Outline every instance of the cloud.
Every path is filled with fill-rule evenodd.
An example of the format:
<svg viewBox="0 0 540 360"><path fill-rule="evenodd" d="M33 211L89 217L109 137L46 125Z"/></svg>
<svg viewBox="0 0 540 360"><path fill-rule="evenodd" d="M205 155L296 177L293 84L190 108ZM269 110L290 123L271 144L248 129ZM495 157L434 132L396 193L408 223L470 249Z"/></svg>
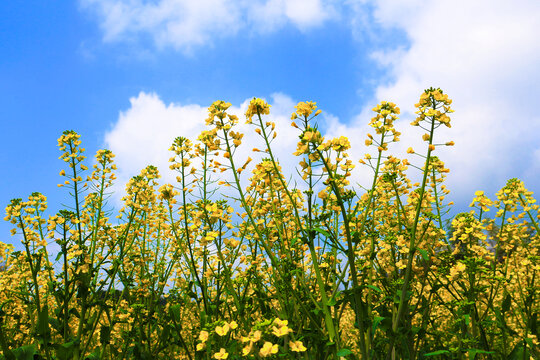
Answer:
<svg viewBox="0 0 540 360"><path fill-rule="evenodd" d="M377 87L371 105L383 100L396 102L404 112L397 126L403 132L402 143L394 148L401 152L410 145L419 146L420 131L407 125L414 117L414 108L421 91L431 86L442 88L453 100L452 128L437 135L441 142L454 140L457 146L441 150L438 154L451 170L448 186L459 200L470 199L475 190L483 188L493 193L511 177L522 177L527 187L540 190L540 182L529 170L539 166L539 147L540 119L537 108L540 78L540 45L536 34L540 33L540 4L536 1L468 1L458 0L451 3L440 1L425 2L416 0L400 2L382 0L353 2L354 18L364 19L369 12L369 21L350 22L358 27L354 30L369 32L372 27L404 32L408 43L400 43L392 49L374 49L371 57L386 70L388 81ZM342 129L347 132L358 131L369 117L367 107L359 117Z"/></svg>
<svg viewBox="0 0 540 360"><path fill-rule="evenodd" d="M333 6L323 0L243 0L239 1L221 0L161 0L155 1L131 0L80 0L81 8L92 13L97 17L103 32L103 38L105 42L135 41L141 38L149 38L159 48L170 47L187 52L198 46L211 44L213 39L220 39L236 35L240 31L255 33L274 31L290 23L302 31L318 26L337 14Z"/></svg>
<svg viewBox="0 0 540 360"><path fill-rule="evenodd" d="M162 177L161 183L176 184L177 173L170 170L168 160L173 155L167 150L178 135L195 141L202 130L206 130L207 106L196 104L165 104L156 94L141 92L138 96L130 99L130 108L120 113L118 119L104 137L104 145L116 155L115 162L118 168L116 185L114 191L116 205L124 193L124 188L129 179L137 174L148 165L156 165ZM273 153L279 161L285 175L289 179L296 174L294 168L299 159L292 155L298 141L298 130L292 127L290 117L296 104L289 96L279 93L270 95L271 113L262 120L275 122L278 135L272 145ZM242 175L243 186L247 185L247 181L255 164L263 157L263 153L253 153L252 148L265 149L264 141L254 132L254 127L246 124L244 114L251 99L246 99L243 103L231 106L227 112L238 115L240 121L235 130L245 134L242 144L234 155L235 163L241 166L249 156L253 158L253 162ZM231 173L218 174L220 180L232 180ZM226 159L220 157L219 162L226 163ZM323 121L325 115L321 114Z"/></svg>
<svg viewBox="0 0 540 360"><path fill-rule="evenodd" d="M479 0L474 2L459 0L453 2L387 1L350 1L343 7L313 0L310 10L302 13L295 9L295 2L271 0L264 2L241 2L231 14L243 18L223 32L222 36L233 36L236 27L272 31L289 22L300 28L319 17L319 23L329 18L320 14L338 11L348 17L352 31L370 33L372 37L400 34L398 42L381 38L381 46L370 49L371 58L383 69L383 79L365 108L353 119L338 119L326 113L326 137L346 135L351 139L353 149L350 153L357 159L367 152L364 143L372 107L382 100L394 101L403 111L396 127L402 132L401 143L390 145L390 152L402 157L409 146L422 153L424 146L421 129L408 125L414 118L414 106L422 90L431 86L440 87L453 99L452 129L440 128L436 135L437 142L455 141L455 147L438 147L436 153L452 171L447 178L452 197L458 204L468 204L475 190L481 189L493 194L511 177L521 177L530 190L540 191L540 182L536 175L540 165L540 146L537 137L540 132L540 119L537 110L540 76L537 66L540 61L540 42L536 41L536 34L540 33L540 5L535 1L508 2ZM157 163L170 156L165 152L174 137L179 135L194 138L203 127L207 106L196 105L164 104L156 95L141 93L137 98L131 99L131 108L122 113L110 136L111 149L115 152L125 153L126 163L137 161L124 170L132 176L144 166L142 160ZM118 1L85 1L94 10L108 4L125 20L116 22L118 30L104 30L114 39L146 33L165 44L182 48L188 45L177 43L167 24L184 23L171 15L151 16L145 21L150 25L138 26L136 20L148 6L158 13L166 6L178 7L180 2L159 1L151 5L138 2L125 3ZM295 149L297 133L287 124L295 103L288 95L274 94L269 98L283 143L276 143L282 159L286 163ZM357 166L356 179L363 185L368 185L371 179L369 170ZM216 28L196 28L190 29L205 42ZM153 137L158 140L146 139L146 135L163 128L169 129L167 141L157 134ZM232 112L242 115L247 105L247 101L233 106ZM151 126L151 119L166 118L161 126ZM138 144L146 144L145 149L161 149L161 155L151 150L146 154ZM136 131L121 124L132 122L139 124ZM245 149L251 149L251 145L247 139ZM113 142L114 136L125 140ZM207 2L201 1L198 6L207 6ZM415 163L420 166L422 161L419 157ZM179 118L186 119L181 127ZM374 29L382 29L380 36ZM155 37L161 30L163 37ZM138 133L127 136L131 130Z"/></svg>

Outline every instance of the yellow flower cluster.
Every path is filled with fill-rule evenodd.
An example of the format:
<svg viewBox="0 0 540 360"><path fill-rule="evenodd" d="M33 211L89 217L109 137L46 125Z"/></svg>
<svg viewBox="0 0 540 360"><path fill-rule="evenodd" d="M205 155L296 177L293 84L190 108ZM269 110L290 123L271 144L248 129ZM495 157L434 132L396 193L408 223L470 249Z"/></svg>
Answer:
<svg viewBox="0 0 540 360"><path fill-rule="evenodd" d="M418 105L420 116L430 125L424 138L428 143L426 157L411 148L406 152L422 158L420 165L386 154L389 142L398 140L400 134L394 127L400 108L386 101L373 108L376 114L370 123L378 136L368 135L366 145L377 147L378 155L365 157L374 173L372 186L361 193L351 186L354 166L348 154L352 141L343 135L326 141L315 123L308 123L319 113L314 102L299 102L292 119L299 118L298 169L302 184L295 184L295 169L280 163L272 149L276 124L261 117L269 114L269 105L257 98L250 103L246 116L262 145L253 158L236 160L245 135L236 129L237 117L227 113L231 105L221 100L210 105L208 126L196 141L178 137L171 146L170 168L177 172L178 184L158 184L159 169L149 165L127 183L123 206L113 224L106 202L114 176L114 155L108 150L98 151L93 172L83 184L81 172L85 171L78 133L66 132L58 141L67 165L60 173L73 188L74 206L47 217L47 198L33 192L26 201L14 198L6 208L6 219L14 225L13 233L22 241L22 252L0 242L0 292L2 351L17 353L33 344L38 357L54 357L59 348L80 359L99 354L104 358L200 359L263 358L337 358L342 355L358 358L419 357L444 347L448 357L470 357L473 349L492 352L495 359L534 352L539 338L530 328L540 304L536 293L540 268L539 206L520 180L511 178L493 202L481 191L476 192L471 211L450 218L444 182L448 170L440 158L432 155L436 126L449 125L450 99L438 89L427 89ZM413 183L407 175L411 167L422 170L421 182ZM482 218L493 207L494 219ZM218 173L228 171L226 179L215 178ZM238 176L249 171L249 179Z"/></svg>
<svg viewBox="0 0 540 360"><path fill-rule="evenodd" d="M247 123L252 123L252 120L253 116L257 115L259 116L264 115L268 115L270 111L270 105L262 99L258 98L253 98L250 102L246 111L245 115L247 119Z"/></svg>
<svg viewBox="0 0 540 360"><path fill-rule="evenodd" d="M419 103L415 104L418 109L417 113L418 117L410 124L414 126L419 126L420 122L427 121L431 127L431 123L436 124L443 124L450 128L450 119L447 114L454 112L450 107L452 100L448 98L448 95L443 93L444 92L440 89L429 88L421 95Z"/></svg>
<svg viewBox="0 0 540 360"><path fill-rule="evenodd" d="M307 121L310 116L317 107L316 102L310 101L306 102L299 102L295 107L296 111L291 115L291 120L294 120L300 117L302 119L306 121ZM314 114L314 116L317 116L322 113L322 110L317 110Z"/></svg>

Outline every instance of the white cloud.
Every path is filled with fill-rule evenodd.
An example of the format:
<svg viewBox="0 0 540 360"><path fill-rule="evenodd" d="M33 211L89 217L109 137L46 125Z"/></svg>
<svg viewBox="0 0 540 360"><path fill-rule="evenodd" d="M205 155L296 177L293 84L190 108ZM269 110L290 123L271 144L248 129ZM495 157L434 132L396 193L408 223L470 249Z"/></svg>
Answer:
<svg viewBox="0 0 540 360"><path fill-rule="evenodd" d="M397 147L402 151L411 144L416 145L421 132L408 126L414 115L414 106L422 90L431 86L441 87L453 100L452 128L436 136L444 141L455 140L455 148L446 148L439 153L450 169L449 186L458 200L470 199L475 190L481 188L494 192L510 177L523 177L530 188L540 189L540 183L529 169L539 167L539 157L532 154L540 150L537 137L540 132L540 117L537 110L540 78L540 42L536 41L540 29L540 3L536 1L473 1L459 0L451 2L438 1L424 2L415 0L398 2L386 0L355 2L353 8L357 13L354 18L366 18L365 12L372 10L370 21L355 22L358 27L376 26L405 32L409 45L374 51L372 57L389 72L391 81L376 88L373 104L383 99L395 102L405 111L397 127L403 130L402 143ZM361 118L351 123L345 131L351 131L369 118L367 109Z"/></svg>
<svg viewBox="0 0 540 360"><path fill-rule="evenodd" d="M171 46L179 50L190 52L194 46L211 44L212 40L233 36L240 31L255 32L263 32L274 31L289 23L302 31L318 26L336 14L332 5L322 0L244 0L237 1L225 0L162 0L154 1L132 0L80 0L83 9L93 12L97 17L104 34L103 39L109 42L129 40L135 40L141 37L149 37L159 48Z"/></svg>
<svg viewBox="0 0 540 360"><path fill-rule="evenodd" d="M457 203L467 204L475 190L480 189L493 193L511 177L521 177L531 190L540 190L540 184L536 175L540 165L540 148L537 137L540 132L540 118L537 111L540 77L537 65L540 61L540 44L535 37L539 32L540 4L536 1L519 1L515 2L478 0L474 2L459 0L453 2L387 1L349 1L351 24L356 26L355 31L372 31L377 28L404 32L408 44L397 43L394 49L374 48L370 56L386 70L385 76L389 81L380 85L366 108L353 119L337 119L328 115L328 137L346 135L351 139L355 159L367 152L363 144L371 115L371 107L381 100L393 101L402 108L402 116L395 126L403 133L401 143L391 145L390 152L402 157L409 146L421 151L425 145L421 140L422 131L409 125L414 116L414 106L422 90L431 86L440 87L453 99L452 129L441 128L435 137L442 142L455 140L456 147L437 148L437 153L450 169L448 184ZM144 167L143 160L156 163L167 159L166 150L174 136L183 135L193 139L203 127L206 110L199 105L165 105L157 96L142 93L132 101L132 107L121 115L118 123L108 136L125 137L127 144L110 140L111 148L115 153L125 151L125 157L136 158L136 166L125 168L130 177ZM314 19L324 20L329 5L314 0L311 12L299 13L294 2L269 0L265 2L241 3L235 16L244 16L237 26L270 31L291 22L300 28ZM138 30L135 19L140 15L129 15L134 11L153 6L158 14L166 5L177 9L179 2L160 1L151 6L132 1L130 7L119 1L94 1L93 8L123 4L127 8L120 11L127 20L119 23L117 32L111 32L113 38L145 32L153 36L162 30L162 44L183 47L167 29L169 24L184 23L173 16L155 15L147 20L148 24ZM286 95L274 94L270 100L283 143L279 143L280 158L287 159L295 148L297 134L287 124L295 103ZM182 117L173 113L186 114L188 108L197 109L183 116L191 125L160 126L169 129L167 142L160 134L149 140L146 135L160 128L149 125L152 118L167 118L163 124L175 124L172 119ZM370 182L370 173L359 167L355 170L362 186ZM137 127L138 135L126 136L131 130L120 125L132 121L146 123ZM138 138L139 144L151 141L144 147L157 150L134 156L143 150L131 140ZM203 43L207 40L211 30L194 28ZM234 107L232 111L240 115L245 111L247 101ZM235 31L233 26L222 34L229 36ZM252 147L248 140L245 145L246 150ZM253 19L264 19L257 25Z"/></svg>
<svg viewBox="0 0 540 360"><path fill-rule="evenodd" d="M157 167L162 177L160 182L175 184L177 174L170 170L168 160L173 155L167 150L178 135L195 141L202 130L206 130L207 107L196 104L165 104L157 95L141 92L138 96L130 99L131 106L128 110L121 112L117 121L106 135L104 140L105 146L116 155L115 160L118 168L116 185L114 191L116 204L125 193L124 188L128 180L149 164ZM271 114L262 120L275 122L278 135L272 145L273 153L279 161L287 179L295 175L294 167L298 159L292 155L298 141L298 130L292 127L290 117L296 104L289 96L276 92L268 100L271 105ZM235 163L241 166L250 155L254 160L242 175L243 186L247 185L247 180L251 175L251 170L260 158L267 155L252 152L253 148L265 149L264 141L254 132L254 127L246 124L244 114L251 99L247 99L243 103L231 106L227 112L239 116L240 121L235 130L245 134L242 144L234 155ZM231 173L218 174L220 180L232 180ZM217 160L226 164L226 159L222 158Z"/></svg>

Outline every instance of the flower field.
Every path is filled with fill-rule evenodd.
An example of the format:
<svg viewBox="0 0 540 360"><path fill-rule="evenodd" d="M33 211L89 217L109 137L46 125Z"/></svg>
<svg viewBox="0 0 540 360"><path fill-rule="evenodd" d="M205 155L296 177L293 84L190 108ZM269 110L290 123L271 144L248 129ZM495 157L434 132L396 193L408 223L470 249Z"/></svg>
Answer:
<svg viewBox="0 0 540 360"><path fill-rule="evenodd" d="M492 200L478 190L468 212L457 214L448 224L444 220L452 204L446 203L445 164L434 154L439 146L452 146L454 142L437 139L437 127L451 125L451 100L438 88L424 90L416 106L418 118L410 124L423 130L424 151L407 150L414 160L400 159L388 154L391 143L399 141L400 132L393 126L401 110L393 103L383 102L375 107L370 125L373 130L364 141L370 152L356 164L349 158L350 138L325 139L317 127L318 110L314 102L299 102L290 118L299 135L297 150L299 182L290 181L272 150L272 141L277 135L275 124L266 119L271 107L261 99L252 99L244 118L255 130L250 135L237 131L238 117L227 112L230 104L218 100L208 108L207 129L196 139L176 138L171 147L170 168L177 173L177 183L158 186L159 171L150 165L128 182L122 208L116 213L108 202L115 176L114 154L107 150L98 150L92 170L86 161L79 134L66 130L57 142L66 167L60 171L61 185L72 196L70 207L48 216L46 196L33 192L27 200L15 199L7 206L5 219L13 224L13 233L23 239L23 252L0 242L0 359L496 359L538 359L540 245L538 205L521 180L511 178ZM263 158L248 171L251 160L236 162L244 136L259 136ZM350 184L355 166L367 166L373 170L372 187L361 191ZM415 184L407 177L414 171L422 179Z"/></svg>

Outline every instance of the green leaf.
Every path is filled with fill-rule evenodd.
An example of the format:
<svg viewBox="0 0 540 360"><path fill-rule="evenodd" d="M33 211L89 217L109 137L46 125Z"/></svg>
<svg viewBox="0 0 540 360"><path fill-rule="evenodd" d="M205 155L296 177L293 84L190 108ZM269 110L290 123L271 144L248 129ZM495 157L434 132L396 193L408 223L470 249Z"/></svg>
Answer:
<svg viewBox="0 0 540 360"><path fill-rule="evenodd" d="M451 352L447 350L438 350L433 352L431 352L423 355L426 356L435 356L439 355L448 354Z"/></svg>
<svg viewBox="0 0 540 360"><path fill-rule="evenodd" d="M56 354L59 360L69 360L73 358L74 356L74 351L76 347L80 344L80 341L77 339L63 344L57 345L56 346Z"/></svg>
<svg viewBox="0 0 540 360"><path fill-rule="evenodd" d="M352 351L348 349L344 348L342 349L341 349L335 354L340 357L344 357L348 355L352 354Z"/></svg>
<svg viewBox="0 0 540 360"><path fill-rule="evenodd" d="M169 309L170 314L177 323L180 323L181 321L181 307L183 307L179 304L178 304L171 306Z"/></svg>
<svg viewBox="0 0 540 360"><path fill-rule="evenodd" d="M44 344L50 343L51 338L51 334L49 326L48 305L44 305L38 315L37 335L36 337Z"/></svg>
<svg viewBox="0 0 540 360"><path fill-rule="evenodd" d="M55 259L55 261L59 261L62 256L63 256L63 252L61 251L59 251Z"/></svg>
<svg viewBox="0 0 540 360"><path fill-rule="evenodd" d="M330 233L329 233L325 230L321 228L317 227L315 227L314 230L328 238L332 238L331 237Z"/></svg>
<svg viewBox="0 0 540 360"><path fill-rule="evenodd" d="M16 359L19 360L33 360L36 353L35 349L33 344L29 345L27 345L13 350L13 354L14 354Z"/></svg>
<svg viewBox="0 0 540 360"><path fill-rule="evenodd" d="M372 331L374 334L376 330L381 322L385 319L384 317L376 316L374 319L372 326Z"/></svg>
<svg viewBox="0 0 540 360"><path fill-rule="evenodd" d="M100 352L98 348L97 350L96 350L84 358L84 360L97 360L101 359Z"/></svg>
<svg viewBox="0 0 540 360"><path fill-rule="evenodd" d="M428 252L424 249L418 249L419 252L424 260L427 261L429 260L429 256Z"/></svg>
<svg viewBox="0 0 540 360"><path fill-rule="evenodd" d="M509 360L517 360L528 359L530 358L530 354L528 350L524 345L523 342L519 342L514 348L507 358Z"/></svg>
<svg viewBox="0 0 540 360"><path fill-rule="evenodd" d="M110 327L108 326L103 326L101 327L100 336L100 342L103 344L109 344L110 342Z"/></svg>
<svg viewBox="0 0 540 360"><path fill-rule="evenodd" d="M382 293L382 290L379 288L373 285L367 285L365 286L380 293Z"/></svg>
<svg viewBox="0 0 540 360"><path fill-rule="evenodd" d="M469 326L470 322L470 316L467 314L466 313L463 317L466 325Z"/></svg>
<svg viewBox="0 0 540 360"><path fill-rule="evenodd" d="M510 294L507 294L503 301L501 310L503 314L504 313L507 312L510 308L512 299L511 298Z"/></svg>
<svg viewBox="0 0 540 360"><path fill-rule="evenodd" d="M480 349L470 349L468 350L469 356L469 360L473 360L475 359L477 354L494 354L494 352L482 350Z"/></svg>

